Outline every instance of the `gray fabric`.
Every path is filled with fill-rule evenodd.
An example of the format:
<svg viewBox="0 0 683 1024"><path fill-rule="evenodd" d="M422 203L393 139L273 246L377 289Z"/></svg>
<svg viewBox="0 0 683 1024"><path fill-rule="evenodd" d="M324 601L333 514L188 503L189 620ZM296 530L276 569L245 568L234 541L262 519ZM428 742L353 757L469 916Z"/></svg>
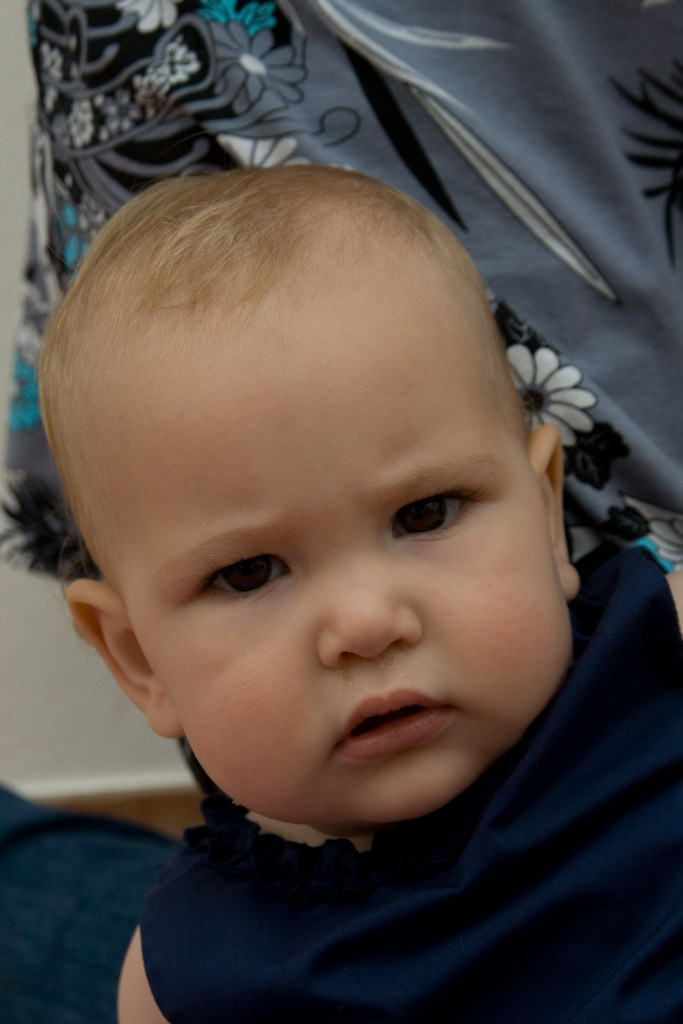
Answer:
<svg viewBox="0 0 683 1024"><path fill-rule="evenodd" d="M107 6L53 0L31 4L33 43L40 88L35 151L37 230L33 232L24 323L19 333L20 377L7 461L17 479L56 480L36 413L31 375L46 314L73 272L74 254L131 192L155 177L216 166L308 160L358 168L404 189L440 215L467 246L489 287L522 318L506 343L518 346L510 354L535 422L556 422L564 432L571 523L580 554L598 541L586 529L599 526L617 543L635 541L649 547L667 569L683 565L683 436L679 397L683 371L683 294L680 283L682 181L672 163L683 151L683 70L675 62L681 44L682 0L642 4L633 0L437 0L421 5L402 0L298 0L244 5L231 0L125 0ZM77 12L87 46L79 63L54 28L67 9ZM67 230L63 220L70 203L78 222ZM116 59L105 62L104 44L118 46ZM79 238L68 254L63 240L70 232Z"/></svg>

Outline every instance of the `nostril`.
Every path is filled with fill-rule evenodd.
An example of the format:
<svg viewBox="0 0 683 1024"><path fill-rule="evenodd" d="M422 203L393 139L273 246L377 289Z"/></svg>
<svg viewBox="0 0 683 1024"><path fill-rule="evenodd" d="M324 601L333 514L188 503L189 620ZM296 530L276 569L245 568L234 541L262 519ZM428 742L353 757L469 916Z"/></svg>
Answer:
<svg viewBox="0 0 683 1024"><path fill-rule="evenodd" d="M386 648L376 655L372 657L367 657L349 651L345 651L340 654L338 661L338 667L343 673L348 674L354 669L368 663L373 662L389 666L393 664L395 653L401 654L407 650L409 645L405 640L400 639L389 644Z"/></svg>

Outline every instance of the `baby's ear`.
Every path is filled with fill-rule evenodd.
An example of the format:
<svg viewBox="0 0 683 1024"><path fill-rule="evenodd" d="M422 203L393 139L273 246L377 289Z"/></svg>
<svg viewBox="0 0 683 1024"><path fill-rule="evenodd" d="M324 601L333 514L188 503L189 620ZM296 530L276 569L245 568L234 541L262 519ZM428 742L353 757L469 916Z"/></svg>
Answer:
<svg viewBox="0 0 683 1024"><path fill-rule="evenodd" d="M529 437L527 444L529 459L539 481L545 501L551 538L561 583L566 600L570 601L577 595L580 585L579 573L570 562L564 526L563 508L564 461L561 437L556 427L546 424L536 429Z"/></svg>
<svg viewBox="0 0 683 1024"><path fill-rule="evenodd" d="M162 685L145 657L129 619L124 603L113 588L106 583L89 579L79 579L68 585L66 598L74 623L85 638L98 652L125 693L145 714L153 731L165 737L182 737L183 731L175 710Z"/></svg>

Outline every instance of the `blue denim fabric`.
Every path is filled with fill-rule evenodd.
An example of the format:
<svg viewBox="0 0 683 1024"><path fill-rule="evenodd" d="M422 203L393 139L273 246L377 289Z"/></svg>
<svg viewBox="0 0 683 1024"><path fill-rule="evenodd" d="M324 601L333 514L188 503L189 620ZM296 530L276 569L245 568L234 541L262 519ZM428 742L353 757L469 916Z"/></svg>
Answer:
<svg viewBox="0 0 683 1024"><path fill-rule="evenodd" d="M180 844L159 834L101 817L65 813L39 807L0 787L0 1020L5 1024L115 1024L118 975L127 945L138 921L144 897L161 868L180 850Z"/></svg>

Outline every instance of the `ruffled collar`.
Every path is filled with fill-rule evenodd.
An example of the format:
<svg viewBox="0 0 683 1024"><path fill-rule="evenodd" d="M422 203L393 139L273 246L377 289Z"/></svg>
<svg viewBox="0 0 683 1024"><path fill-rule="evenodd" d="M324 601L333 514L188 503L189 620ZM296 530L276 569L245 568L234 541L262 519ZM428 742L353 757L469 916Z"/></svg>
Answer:
<svg viewBox="0 0 683 1024"><path fill-rule="evenodd" d="M668 652L658 671L678 684L683 648L672 598L662 572L640 552L630 551L616 557L599 569L571 606L576 662L564 686L526 732L521 741L461 795L436 812L377 834L371 851L359 853L348 839L329 839L321 846L311 847L259 832L258 825L245 817L246 811L221 794L207 798L202 806L207 825L187 831L188 855L200 855L225 875L256 882L260 886L299 905L310 906L320 902L344 903L366 895L384 883L437 874L455 863L486 813L495 813L497 797L513 791L511 775L520 767L516 796L504 812L508 819L523 816L530 801L538 808L530 830L544 829L548 810L556 828L557 801L548 800L549 779L554 779L561 804L576 787L580 795L569 800L582 823L589 807L616 800L610 785L622 794L623 776L601 771L602 789L583 771L588 752L604 767L605 737L613 739L615 753L609 763L618 764L623 754L622 729L613 726L616 713L622 726L642 722L644 705L657 711L650 687L653 666ZM629 688L621 690L619 703L615 703L615 681L633 677ZM579 766L575 785L568 782L567 765ZM560 822L565 830L571 816L560 809ZM525 759L530 743L535 745L534 758ZM520 770L530 760L528 772Z"/></svg>
<svg viewBox="0 0 683 1024"><path fill-rule="evenodd" d="M360 853L347 838L328 839L323 845L313 847L283 839L273 834L261 834L258 825L245 817L247 810L220 793L209 796L201 803L206 825L190 829L184 835L193 852L202 855L220 871L233 877L254 880L264 888L300 905L310 906L322 901L341 903L359 898L386 882L435 874L452 864L468 840L486 803L508 777L521 758L530 738L529 731L522 741L465 791L444 807L424 817L401 823L393 829L377 833L371 850Z"/></svg>

